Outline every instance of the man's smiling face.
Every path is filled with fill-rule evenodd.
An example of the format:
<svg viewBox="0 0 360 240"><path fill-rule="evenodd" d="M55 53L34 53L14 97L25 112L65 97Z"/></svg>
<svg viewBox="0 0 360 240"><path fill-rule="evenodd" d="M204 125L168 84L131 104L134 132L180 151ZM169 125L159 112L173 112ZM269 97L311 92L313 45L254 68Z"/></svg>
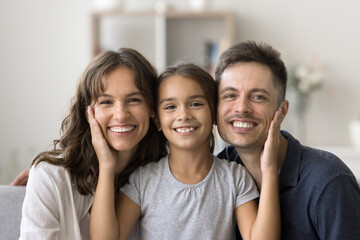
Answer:
<svg viewBox="0 0 360 240"><path fill-rule="evenodd" d="M278 107L277 101L279 92L275 87L271 70L267 66L254 62L238 63L228 68L224 71L218 88L219 92L218 112L217 123L220 136L228 143L238 148L262 148L266 140L269 128L275 112Z"/></svg>

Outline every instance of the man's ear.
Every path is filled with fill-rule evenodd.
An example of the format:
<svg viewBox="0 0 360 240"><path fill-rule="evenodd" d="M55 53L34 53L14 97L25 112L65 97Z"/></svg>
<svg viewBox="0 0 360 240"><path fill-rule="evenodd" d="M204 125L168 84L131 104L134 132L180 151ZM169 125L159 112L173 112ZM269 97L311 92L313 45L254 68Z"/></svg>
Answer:
<svg viewBox="0 0 360 240"><path fill-rule="evenodd" d="M279 108L281 109L282 119L284 119L288 112L289 106L289 101L285 99L280 105Z"/></svg>

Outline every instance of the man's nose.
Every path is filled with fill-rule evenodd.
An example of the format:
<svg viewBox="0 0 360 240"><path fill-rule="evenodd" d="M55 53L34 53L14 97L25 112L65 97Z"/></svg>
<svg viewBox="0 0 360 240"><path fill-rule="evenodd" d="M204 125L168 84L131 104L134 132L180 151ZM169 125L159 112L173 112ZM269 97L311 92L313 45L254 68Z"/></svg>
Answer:
<svg viewBox="0 0 360 240"><path fill-rule="evenodd" d="M239 113L247 113L251 112L251 105L250 101L247 97L243 96L237 99L235 103L235 111Z"/></svg>

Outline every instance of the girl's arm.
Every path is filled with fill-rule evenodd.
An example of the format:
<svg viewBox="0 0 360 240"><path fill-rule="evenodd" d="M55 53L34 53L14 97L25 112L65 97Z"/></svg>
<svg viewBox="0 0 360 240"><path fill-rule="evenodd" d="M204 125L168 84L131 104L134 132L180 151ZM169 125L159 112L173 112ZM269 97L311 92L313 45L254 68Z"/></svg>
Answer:
<svg viewBox="0 0 360 240"><path fill-rule="evenodd" d="M281 112L279 109L275 114L275 115L270 127L267 139L260 160L262 177L261 190L258 209L256 214L256 201L254 200L242 205L235 210L236 217L238 224L239 230L242 230L243 239L264 239L268 240L275 239L280 239L281 235L281 228L280 205L278 185L278 173L279 169L278 164L278 155L280 144L280 124L282 120ZM242 222L240 219L241 216Z"/></svg>
<svg viewBox="0 0 360 240"><path fill-rule="evenodd" d="M116 163L114 155L110 149L102 133L99 125L94 116L93 108L89 107L87 112L88 120L90 125L93 145L99 161L99 173L98 182L94 196L94 200L90 216L90 239L118 239L119 232L115 210L115 191L114 186L115 182L115 163Z"/></svg>

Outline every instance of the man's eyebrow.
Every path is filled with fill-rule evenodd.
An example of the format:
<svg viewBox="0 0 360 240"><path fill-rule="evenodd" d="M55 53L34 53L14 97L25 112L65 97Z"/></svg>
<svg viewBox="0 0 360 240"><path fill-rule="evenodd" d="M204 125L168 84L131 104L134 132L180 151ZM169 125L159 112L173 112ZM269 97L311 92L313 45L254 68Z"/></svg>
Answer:
<svg viewBox="0 0 360 240"><path fill-rule="evenodd" d="M222 94L228 91L237 92L238 92L238 89L237 89L233 87L226 87L220 91L219 94ZM257 92L261 92L267 94L267 95L271 95L268 91L262 88L254 88L249 92L253 93Z"/></svg>
<svg viewBox="0 0 360 240"><path fill-rule="evenodd" d="M226 87L220 91L219 94L223 94L224 92L231 91L236 91L237 93L237 89L233 87Z"/></svg>
<svg viewBox="0 0 360 240"><path fill-rule="evenodd" d="M262 88L255 88L251 90L252 93L256 92L260 92L265 93L265 94L270 96L271 94L266 90Z"/></svg>

